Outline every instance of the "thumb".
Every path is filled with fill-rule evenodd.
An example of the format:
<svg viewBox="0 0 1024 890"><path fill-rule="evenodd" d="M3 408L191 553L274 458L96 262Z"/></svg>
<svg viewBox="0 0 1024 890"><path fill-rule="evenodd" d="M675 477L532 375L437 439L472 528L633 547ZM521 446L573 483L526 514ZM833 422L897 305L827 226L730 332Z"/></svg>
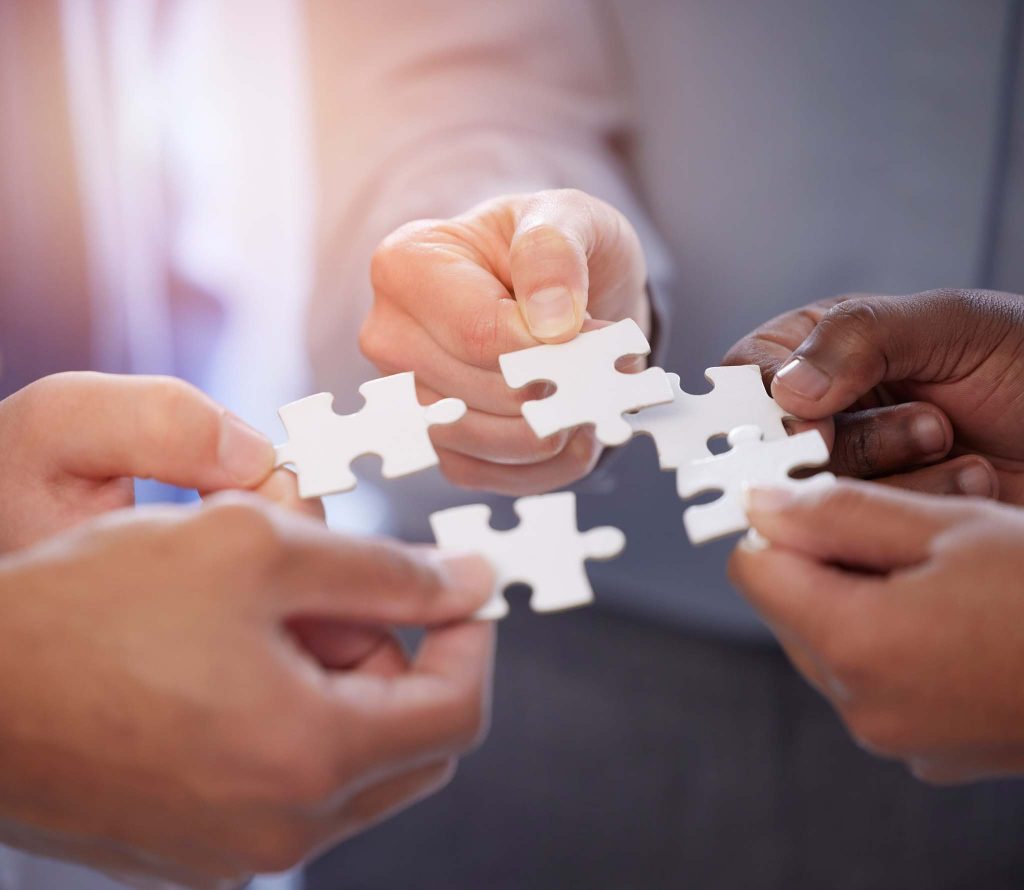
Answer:
<svg viewBox="0 0 1024 890"><path fill-rule="evenodd" d="M643 292L646 274L642 251L633 228L615 208L582 192L568 189L542 192L528 198L516 213L516 226L510 245L510 274L514 294L531 334L540 341L557 342L572 339L581 329L586 317L592 289L607 291L612 303L628 306L627 297L617 298L617 291L634 296Z"/></svg>
<svg viewBox="0 0 1024 890"><path fill-rule="evenodd" d="M272 471L275 456L271 442L190 384L168 377L110 375L90 373L70 373L47 378L34 385L47 432L47 456L60 472L87 480L123 477L154 478L172 485L210 491L231 488L249 488L260 484Z"/></svg>
<svg viewBox="0 0 1024 890"><path fill-rule="evenodd" d="M817 420L846 409L880 383L911 378L927 381L947 372L948 344L956 337L971 333L978 321L971 310L971 303L955 292L936 292L903 297L874 296L846 300L835 305L821 318L810 334L783 364L772 382L772 394L782 407L800 417ZM932 367L937 360L941 366Z"/></svg>

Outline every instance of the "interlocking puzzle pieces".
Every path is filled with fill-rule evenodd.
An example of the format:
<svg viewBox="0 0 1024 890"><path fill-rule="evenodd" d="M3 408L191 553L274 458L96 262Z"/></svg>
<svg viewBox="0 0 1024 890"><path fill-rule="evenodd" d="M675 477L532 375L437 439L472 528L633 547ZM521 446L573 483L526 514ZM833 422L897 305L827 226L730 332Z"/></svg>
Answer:
<svg viewBox="0 0 1024 890"><path fill-rule="evenodd" d="M491 508L482 504L462 506L435 512L429 519L436 540L441 549L479 553L491 562L496 578L491 600L475 616L487 620L500 619L508 613L508 604L501 592L511 583L524 583L532 587L531 608L538 612L550 612L584 605L593 601L593 593L584 565L586 559L612 559L625 547L625 534L613 527L599 527L581 533L578 529L575 495L569 492L519 498L513 506L521 522L515 529L501 531L490 527Z"/></svg>
<svg viewBox="0 0 1024 890"><path fill-rule="evenodd" d="M719 490L723 495L711 503L692 506L684 512L684 526L692 544L701 544L748 528L744 506L744 495L746 487L754 485L789 486L805 488L832 485L835 481L835 475L825 472L803 479L794 479L789 474L795 470L824 465L829 461L829 450L819 432L812 430L782 439L765 441L758 426L739 426L728 434L730 451L691 463L677 471L677 487L680 498L687 499L709 491Z"/></svg>
<svg viewBox="0 0 1024 890"><path fill-rule="evenodd" d="M389 479L420 471L439 463L428 433L430 425L453 423L464 415L467 406L460 399L446 398L425 407L417 399L413 372L406 372L366 382L358 388L366 405L355 414L339 415L332 410L333 396L329 393L318 393L280 408L279 415L289 436L288 443L276 447L276 466L291 464L297 468L300 497L309 498L350 490L355 487L357 480L349 465L359 456L374 452L382 457L382 475Z"/></svg>
<svg viewBox="0 0 1024 890"><path fill-rule="evenodd" d="M523 416L536 435L543 438L563 430L586 424L594 424L597 439L605 445L619 445L630 438L632 430L623 413L673 400L672 388L664 371L653 367L634 375L616 371L615 362L622 357L648 354L651 346L635 321L627 319L603 328L585 333L566 343L541 345L500 356L499 363L506 382L515 389L540 381L555 383L556 393L544 399L525 402L522 407Z"/></svg>
<svg viewBox="0 0 1024 890"><path fill-rule="evenodd" d="M681 468L694 461L704 459L712 455L707 443L714 437L724 435L741 426L756 426L762 431L765 440L783 439L788 436L782 420L789 415L766 393L758 365L746 365L708 368L704 376L714 387L708 394L694 395L681 390L679 374L667 374L674 393L673 402L647 408L625 417L635 434L647 434L653 438L658 454L660 467L664 470Z"/></svg>

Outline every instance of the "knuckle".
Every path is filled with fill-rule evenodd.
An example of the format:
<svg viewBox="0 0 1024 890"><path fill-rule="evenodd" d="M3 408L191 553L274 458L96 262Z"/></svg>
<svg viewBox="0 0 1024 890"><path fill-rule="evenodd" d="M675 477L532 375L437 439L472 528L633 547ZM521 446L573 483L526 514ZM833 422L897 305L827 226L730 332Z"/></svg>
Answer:
<svg viewBox="0 0 1024 890"><path fill-rule="evenodd" d="M864 477L873 475L878 472L883 445L883 437L877 425L870 422L847 427L836 439L837 462L842 470L852 475Z"/></svg>
<svg viewBox="0 0 1024 890"><path fill-rule="evenodd" d="M569 187L553 190L552 195L563 203L579 207L580 206L587 205L598 200L579 188Z"/></svg>
<svg viewBox="0 0 1024 890"><path fill-rule="evenodd" d="M201 514L204 522L212 526L221 552L246 561L263 560L268 562L281 555L283 548L283 538L269 511L268 505L257 496L232 493L228 495L219 495L207 502Z"/></svg>
<svg viewBox="0 0 1024 890"><path fill-rule="evenodd" d="M200 406L206 407L205 398L192 385L174 377L155 377L146 386L146 396L138 402L141 414L138 432L141 440L140 448L155 450L166 448L167 444L182 427L183 418L187 415L195 419L201 418L196 409ZM216 421L220 418L216 411L210 411L208 418L211 422L204 425L199 434L210 448L215 449L218 432Z"/></svg>
<svg viewBox="0 0 1024 890"><path fill-rule="evenodd" d="M389 293L396 285L400 285L399 277L404 278L404 271L411 254L411 248L424 228L424 221L415 221L401 226L381 241L371 256L370 269L370 277L372 288L376 294Z"/></svg>
<svg viewBox="0 0 1024 890"><path fill-rule="evenodd" d="M826 312L823 318L823 323L848 327L867 329L873 328L877 323L879 319L878 307L874 298L851 298L837 303Z"/></svg>
<svg viewBox="0 0 1024 890"><path fill-rule="evenodd" d="M819 328L823 335L834 336L848 344L855 352L872 352L880 336L885 336L886 327L883 316L884 298L848 299L831 307L822 318Z"/></svg>
<svg viewBox="0 0 1024 890"><path fill-rule="evenodd" d="M464 357L470 364L483 368L496 368L499 355L507 350L508 340L502 315L502 303L512 301L488 301L463 314L456 323L456 334L464 352Z"/></svg>
<svg viewBox="0 0 1024 890"><path fill-rule="evenodd" d="M167 376L160 376L151 379L148 396L151 401L159 403L162 409L172 412L182 410L190 406L195 400L199 392L190 384L178 378Z"/></svg>
<svg viewBox="0 0 1024 890"><path fill-rule="evenodd" d="M52 425L52 413L60 408L61 403L101 395L112 379L107 375L91 372L62 372L35 379L3 401L11 423L23 433L27 430Z"/></svg>
<svg viewBox="0 0 1024 890"><path fill-rule="evenodd" d="M394 337L390 336L386 326L380 319L379 312L373 309L359 330L358 343L361 353L376 364L389 362L392 357Z"/></svg>

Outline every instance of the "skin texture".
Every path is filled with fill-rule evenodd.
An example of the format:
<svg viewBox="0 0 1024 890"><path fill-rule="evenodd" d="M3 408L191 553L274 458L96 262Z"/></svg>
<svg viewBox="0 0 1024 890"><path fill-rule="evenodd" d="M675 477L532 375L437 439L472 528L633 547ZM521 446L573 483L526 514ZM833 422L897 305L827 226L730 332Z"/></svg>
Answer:
<svg viewBox="0 0 1024 890"><path fill-rule="evenodd" d="M457 756L475 745L487 725L494 628L463 621L487 600L492 578L485 564L471 557L442 557L432 550L331 534L318 519L319 505L298 502L290 474L268 474L273 457L266 439L244 430L195 389L165 379L65 375L49 378L0 403L0 441L13 462L4 474L0 600L5 636L0 665L0 842L92 865L127 879L159 877L196 887L233 887L253 872L282 870L439 788L451 777ZM199 507L131 508L131 475L145 475L206 490L249 484L264 494L214 494ZM416 657L407 655L391 629L398 624L428 628Z"/></svg>
<svg viewBox="0 0 1024 890"><path fill-rule="evenodd" d="M1024 298L1006 293L948 290L897 297L856 295L819 302L777 317L739 341L727 355L727 363L759 363L775 399L794 415L821 423L827 438L834 434L833 469L840 473L872 478L881 477L900 486L925 491L1000 497L1009 503L1024 504L1024 376L1020 363L1024 348ZM932 420L931 432L919 437L925 418Z"/></svg>
<svg viewBox="0 0 1024 890"><path fill-rule="evenodd" d="M773 488L749 491L747 515L768 546L739 545L729 565L733 581L771 625L796 667L834 705L856 739L871 752L905 761L917 777L934 782L955 782L1024 772L1024 572L1024 511L976 498L939 498L926 492L997 496L1012 505L1024 504L1024 303L1020 296L990 292L940 291L901 297L860 295L821 302L775 318L739 342L728 355L730 363L758 362L779 404L796 415L816 421L834 438L833 470L877 479L887 486L848 482L828 491L797 495ZM941 423L943 434L922 447L919 422L924 416Z"/></svg>
<svg viewBox="0 0 1024 890"><path fill-rule="evenodd" d="M544 342L563 342L591 325L632 318L649 331L650 313L646 292L646 268L638 237L626 219L610 206L578 191L563 190L500 197L450 220L421 220L401 227L381 243L372 260L373 307L361 331L361 349L384 374L415 370L423 401L451 395L465 400L470 410L456 425L434 427L431 434L447 478L461 486L518 495L558 488L588 474L601 452L589 426L538 440L519 414L523 400L539 398L550 389L545 383L514 391L506 386L498 368L498 355ZM635 360L621 370L633 370L643 365Z"/></svg>
<svg viewBox="0 0 1024 890"><path fill-rule="evenodd" d="M274 454L271 442L186 382L168 377L125 376L75 372L44 377L0 402L0 453L5 454L4 471L0 476L0 553L26 547L92 517L135 504L132 477L149 478L206 492L228 489L254 489L270 499L315 516L323 516L319 501L300 502L293 476L285 471L272 472Z"/></svg>
<svg viewBox="0 0 1024 890"><path fill-rule="evenodd" d="M769 547L740 544L730 562L731 579L768 621L797 668L832 703L857 741L875 755L903 760L917 777L930 782L948 783L1024 773L1024 538L1024 512L1017 508L975 498L946 498L853 481L843 481L826 491L795 495L778 489L753 489L748 496L748 516Z"/></svg>

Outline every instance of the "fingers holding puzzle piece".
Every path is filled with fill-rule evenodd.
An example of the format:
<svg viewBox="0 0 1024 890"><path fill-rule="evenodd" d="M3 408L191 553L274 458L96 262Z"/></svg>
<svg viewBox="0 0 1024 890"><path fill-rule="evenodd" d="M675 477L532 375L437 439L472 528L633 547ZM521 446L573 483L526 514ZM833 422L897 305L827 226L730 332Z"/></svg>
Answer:
<svg viewBox="0 0 1024 890"><path fill-rule="evenodd" d="M541 380L556 384L553 396L523 403L523 416L538 437L592 423L598 439L607 445L621 444L637 433L653 437L662 469L675 471L679 498L687 499L707 491L721 491L719 499L684 510L684 526L692 544L700 544L748 528L743 499L748 485L822 486L835 480L829 472L800 481L789 476L792 471L828 463L829 449L816 430L788 437L783 421L788 415L768 396L757 365L710 368L705 372L714 389L700 396L683 392L678 376L653 367L635 375L617 371L618 358L649 353L649 344L635 321L627 320L580 335L570 342L538 346L500 356L501 369L507 383L516 388ZM277 465L296 465L301 497L316 497L352 489L357 483L350 464L359 456L372 452L382 456L382 476L392 478L423 470L439 463L428 433L430 425L456 422L467 411L464 401L447 397L427 407L419 403L412 371L367 382L359 388L366 405L353 415L334 414L332 394L320 393L284 406L279 412L290 440L277 448ZM509 612L502 590L516 581L532 587L531 607L540 613L589 604L594 596L585 568L586 559L611 559L625 548L625 535L613 526L579 532L574 494L563 492L522 498L514 503L521 523L509 532L492 529L490 508L482 503L434 512L429 521L441 548L480 553L492 563L497 576L491 601L477 616L493 620ZM731 450L713 455L709 440L726 433Z"/></svg>
<svg viewBox="0 0 1024 890"><path fill-rule="evenodd" d="M499 362L506 384L517 389L537 381L549 381L556 385L555 394L543 399L524 402L521 412L533 431L540 439L581 425L594 424L596 438L605 445L620 445L632 436L631 426L622 416L627 412L653 405L672 402L672 388L664 370L653 367L636 374L619 372L615 367L616 360L624 357L649 354L650 346L640 327L630 318L603 328L578 335L575 339L564 343L542 345L502 355Z"/></svg>
<svg viewBox="0 0 1024 890"><path fill-rule="evenodd" d="M711 367L705 371L705 378L714 385L710 393L695 395L682 391L679 374L667 374L674 395L673 402L657 405L628 415L626 419L635 434L647 434L654 440L662 470L676 469L712 455L707 443L714 437L726 435L739 426L757 426L766 440L783 439L788 435L783 422L788 415L768 394L763 384L759 367L755 365Z"/></svg>
<svg viewBox="0 0 1024 890"><path fill-rule="evenodd" d="M758 426L739 426L730 432L728 438L731 449L722 454L692 462L677 471L677 490L680 498L687 499L708 491L719 490L723 494L711 503L692 506L684 512L684 523L688 536L693 544L705 543L745 529L749 526L743 502L746 488L752 485L766 485L792 487L821 487L836 482L832 473L820 473L805 479L794 479L789 474L797 470L826 464L829 459L829 451L819 432L812 430L782 439L766 442Z"/></svg>

